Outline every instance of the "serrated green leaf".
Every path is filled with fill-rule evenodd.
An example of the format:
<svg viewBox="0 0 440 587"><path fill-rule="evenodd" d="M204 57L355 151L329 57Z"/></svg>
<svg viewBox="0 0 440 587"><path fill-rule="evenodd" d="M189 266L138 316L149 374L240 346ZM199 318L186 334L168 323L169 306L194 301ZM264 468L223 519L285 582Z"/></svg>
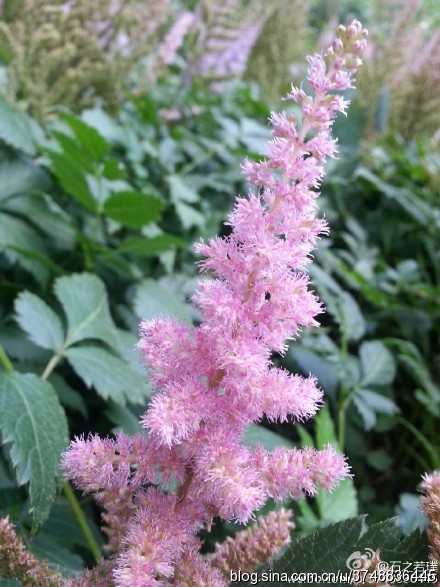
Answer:
<svg viewBox="0 0 440 587"><path fill-rule="evenodd" d="M15 195L34 191L47 189L50 180L41 168L27 161L18 159L10 162L4 161L0 163L0 201L5 200Z"/></svg>
<svg viewBox="0 0 440 587"><path fill-rule="evenodd" d="M377 392L365 389L361 389L356 393L356 397L362 401L366 404L373 410L379 413L383 413L393 415L400 411L398 407L395 402L391 399Z"/></svg>
<svg viewBox="0 0 440 587"><path fill-rule="evenodd" d="M357 409L364 423L365 430L369 430L373 428L376 422L376 415L375 410L372 409L368 403L364 401L364 399L356 394L353 398L353 402Z"/></svg>
<svg viewBox="0 0 440 587"><path fill-rule="evenodd" d="M171 292L166 290L153 280L145 279L136 287L133 305L134 310L137 316L143 320L148 320L161 315L166 316L175 316L179 319L191 322L191 318L187 309L181 297Z"/></svg>
<svg viewBox="0 0 440 587"><path fill-rule="evenodd" d="M184 240L173 235L164 234L152 237L132 237L122 242L117 251L121 253L130 253L131 255L148 256L155 256L163 252L176 248L183 248L187 246Z"/></svg>
<svg viewBox="0 0 440 587"><path fill-rule="evenodd" d="M47 149L46 153L50 160L52 169L54 173L64 190L87 209L93 212L97 211L98 206L89 188L86 178L80 169L76 166L74 162L64 155Z"/></svg>
<svg viewBox="0 0 440 587"><path fill-rule="evenodd" d="M62 348L64 340L64 330L59 316L39 297L26 291L20 293L15 302L16 319L21 328L26 332L32 341L43 348L58 351Z"/></svg>
<svg viewBox="0 0 440 587"><path fill-rule="evenodd" d="M65 355L74 370L83 380L88 387L94 387L99 395L105 399L111 398L117 404L124 405L127 401L134 404L142 404L148 395L149 391L143 377L131 368L121 359L108 351L98 347L88 346L68 348Z"/></svg>
<svg viewBox="0 0 440 587"><path fill-rule="evenodd" d="M160 217L160 213L164 206L163 202L159 198L154 195L149 195L133 191L117 192L110 196L106 201L104 205L104 214L110 218L130 228L140 228L146 224L155 221Z"/></svg>
<svg viewBox="0 0 440 587"><path fill-rule="evenodd" d="M72 224L71 217L55 202L48 196L44 194L26 194L13 197L3 203L3 210L25 217L32 225L36 225L40 230L50 237L52 246L62 249L72 248L75 241L75 230Z"/></svg>
<svg viewBox="0 0 440 587"><path fill-rule="evenodd" d="M333 396L336 392L339 380L338 374L334 365L329 361L310 349L297 345L291 345L288 352L299 366L301 370L304 374L312 373L318 380L320 386L325 390L326 394Z"/></svg>
<svg viewBox="0 0 440 587"><path fill-rule="evenodd" d="M103 162L103 160L110 150L110 146L105 139L101 136L97 130L80 119L70 114L64 112L60 114L60 118L72 129L81 147L88 158L97 163Z"/></svg>
<svg viewBox="0 0 440 587"><path fill-rule="evenodd" d="M384 344L379 341L367 341L362 343L360 350L360 356L363 376L362 377L361 385L364 387L371 385L384 385L389 384L393 381L395 374L395 364L393 356Z"/></svg>
<svg viewBox="0 0 440 587"><path fill-rule="evenodd" d="M12 107L4 98L0 96L0 139L9 145L29 155L34 155L35 149L32 130L26 115Z"/></svg>
<svg viewBox="0 0 440 587"><path fill-rule="evenodd" d="M60 456L68 441L68 433L66 417L53 388L49 383L34 375L14 372L12 374L0 375L0 426L4 443L11 443L10 452L12 461L16 471L17 480L19 484L30 482L30 495L33 514L33 529L39 527L47 518L55 496L57 483L60 474L59 469Z"/></svg>
<svg viewBox="0 0 440 587"><path fill-rule="evenodd" d="M184 228L188 229L192 227L203 227L205 223L205 219L203 215L197 210L193 207L189 205L184 202L177 202L175 205L176 212Z"/></svg>
<svg viewBox="0 0 440 587"><path fill-rule="evenodd" d="M115 328L109 311L107 294L104 283L96 276L88 273L82 273L59 278L55 282L55 294L62 305L67 317L68 329L66 340L66 346L88 339L96 339L108 344L115 342Z"/></svg>
<svg viewBox="0 0 440 587"><path fill-rule="evenodd" d="M343 571L347 570L346 561L353 551L353 547L358 541L362 531L364 522L364 516L359 516L318 529L303 538L294 538L285 553L270 566L274 572L290 574L294 572L314 572L318 573ZM272 585L282 585L284 582L273 580Z"/></svg>
<svg viewBox="0 0 440 587"><path fill-rule="evenodd" d="M247 429L243 439L243 443L250 446L262 445L267 450L272 450L276 447L283 446L288 448L292 448L295 446L293 442L286 438L262 426L251 424Z"/></svg>
<svg viewBox="0 0 440 587"><path fill-rule="evenodd" d="M41 283L45 283L49 274L45 266L35 259L27 257L22 251L36 252L45 257L47 253L45 245L39 234L27 223L8 214L0 214L0 250L5 249L6 254L10 261L19 263L21 266L34 275L37 280Z"/></svg>
<svg viewBox="0 0 440 587"><path fill-rule="evenodd" d="M200 198L197 192L186 182L184 178L178 175L171 175L166 178L170 188L170 193L171 199L175 204L179 202L195 203L199 201Z"/></svg>

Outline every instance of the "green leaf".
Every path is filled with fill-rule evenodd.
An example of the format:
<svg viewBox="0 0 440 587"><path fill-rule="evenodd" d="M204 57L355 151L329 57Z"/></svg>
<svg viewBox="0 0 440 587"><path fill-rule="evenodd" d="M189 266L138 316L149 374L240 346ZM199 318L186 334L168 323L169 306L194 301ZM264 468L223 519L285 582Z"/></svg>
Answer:
<svg viewBox="0 0 440 587"><path fill-rule="evenodd" d="M53 172L59 181L63 189L71 196L86 208L93 212L97 212L97 204L90 190L85 176L73 161L64 155L48 149L45 151L50 160Z"/></svg>
<svg viewBox="0 0 440 587"><path fill-rule="evenodd" d="M183 202L177 202L175 205L176 212L181 222L184 229L189 229L192 227L203 227L205 223L205 219L203 215L197 210L193 207Z"/></svg>
<svg viewBox="0 0 440 587"><path fill-rule="evenodd" d="M357 495L352 478L347 477L341 481L336 489L330 492L319 489L315 499L317 504L320 521L326 521L337 522L357 515L358 511ZM325 405L319 412L315 419L316 431L316 449L322 449L329 444L339 450L334 424L328 408Z"/></svg>
<svg viewBox="0 0 440 587"><path fill-rule="evenodd" d="M16 215L25 216L29 222L50 237L51 246L61 249L71 249L75 242L75 229L72 225L72 218L61 207L48 196L44 194L22 194L9 199L3 205L3 209Z"/></svg>
<svg viewBox="0 0 440 587"><path fill-rule="evenodd" d="M104 204L104 214L109 217L125 226L132 228L140 228L146 224L155 221L160 217L160 213L164 206L163 202L159 198L154 195L149 195L139 192L127 191L113 194Z"/></svg>
<svg viewBox="0 0 440 587"><path fill-rule="evenodd" d="M364 387L371 385L383 385L390 384L393 380L395 376L395 364L393 356L384 344L379 341L363 342L360 348L360 356L363 376L360 384Z"/></svg>
<svg viewBox="0 0 440 587"><path fill-rule="evenodd" d="M398 407L395 402L391 399L381 394L371 390L361 389L356 393L356 397L362 401L366 404L373 410L379 413L383 413L393 415L400 411Z"/></svg>
<svg viewBox="0 0 440 587"><path fill-rule="evenodd" d="M64 112L60 114L60 118L72 129L86 156L91 160L97 163L103 162L103 160L109 152L110 146L105 139L101 136L97 130L80 119L70 114Z"/></svg>
<svg viewBox="0 0 440 587"><path fill-rule="evenodd" d="M134 404L142 404L150 392L142 376L131 368L121 359L108 351L98 347L90 346L81 346L68 349L65 354L72 367L89 388L93 386L99 395L105 399L111 398L117 404L124 405L127 401Z"/></svg>
<svg viewBox="0 0 440 587"><path fill-rule="evenodd" d="M286 552L270 566L274 572L290 574L294 572L313 572L320 573L327 572L348 571L346 561L352 553L363 529L364 517L360 516L318 529L303 538L294 538ZM286 583L282 581L272 581L271 585L278 586ZM311 585L316 585L312 581Z"/></svg>
<svg viewBox="0 0 440 587"><path fill-rule="evenodd" d="M16 319L21 328L27 333L30 339L39 346L57 352L62 348L64 340L64 330L59 316L39 297L26 291L20 293L15 302Z"/></svg>
<svg viewBox="0 0 440 587"><path fill-rule="evenodd" d="M423 530L428 522L427 517L422 512L420 506L420 496L415 494L405 493L401 493L399 497L399 503L396 507L396 513L399 518L399 525L404 535L408 534L416 529Z"/></svg>
<svg viewBox="0 0 440 587"><path fill-rule="evenodd" d="M10 162L4 161L0 163L0 201L5 200L14 195L47 189L49 184L49 180L43 169L27 161L18 159Z"/></svg>
<svg viewBox="0 0 440 587"><path fill-rule="evenodd" d="M179 202L195 203L200 200L199 194L186 182L184 178L178 175L171 175L166 178L170 188L170 193L171 199L175 205Z"/></svg>
<svg viewBox="0 0 440 587"><path fill-rule="evenodd" d="M141 320L148 320L161 315L166 316L174 316L181 320L191 322L191 317L181 297L176 294L166 290L153 280L145 279L136 287L133 306L136 314Z"/></svg>
<svg viewBox="0 0 440 587"><path fill-rule="evenodd" d="M33 514L33 529L39 527L47 518L56 493L57 482L60 474L59 467L61 453L67 445L68 439L67 421L55 392L50 384L35 375L13 372L12 374L0 375L0 426L4 443L11 443L10 453L13 464L16 469L17 480L20 485L30 481L30 495Z"/></svg>
<svg viewBox="0 0 440 587"><path fill-rule="evenodd" d="M304 374L312 373L318 380L319 384L329 396L333 396L336 392L339 380L338 374L336 368L330 361L311 350L303 346L295 345L291 345L288 352L299 366L301 370Z"/></svg>
<svg viewBox="0 0 440 587"><path fill-rule="evenodd" d="M340 313L340 322L342 331L345 333L348 340L358 340L364 335L366 328L365 322L358 304L351 295L344 291L339 299Z"/></svg>
<svg viewBox="0 0 440 587"><path fill-rule="evenodd" d="M251 424L247 429L243 439L244 444L254 447L260 444L267 450L272 450L277 447L282 446L289 448L293 448L295 446L293 442L286 438L262 426L254 424Z"/></svg>
<svg viewBox="0 0 440 587"><path fill-rule="evenodd" d="M353 398L353 402L357 409L364 423L365 430L369 430L373 428L376 422L376 414L374 409L372 409L368 403L364 401L364 399L356 394Z"/></svg>
<svg viewBox="0 0 440 587"><path fill-rule="evenodd" d="M88 273L82 273L59 278L55 281L55 294L62 305L67 317L68 329L65 346L68 346L80 341L88 339L96 339L108 344L115 342L115 328L109 311L107 294L104 283L96 276Z"/></svg>
<svg viewBox="0 0 440 587"><path fill-rule="evenodd" d="M35 151L35 147L33 139L33 135L31 126L26 115L12 107L4 98L0 96L0 139L9 145L29 155L34 155Z"/></svg>
<svg viewBox="0 0 440 587"><path fill-rule="evenodd" d="M126 239L118 248L116 252L125 253L130 253L131 255L148 256L155 256L163 252L177 248L182 248L186 247L186 242L182 239L173 235L163 234L151 238L145 237L134 237Z"/></svg>
<svg viewBox="0 0 440 587"><path fill-rule="evenodd" d="M138 434L143 430L140 424L139 418L128 408L114 403L104 410L104 414L117 426L117 429L120 429L127 434L132 435Z"/></svg>
<svg viewBox="0 0 440 587"><path fill-rule="evenodd" d="M28 223L7 214L0 214L0 249L6 249L6 255L12 263L17 262L28 271L33 274L38 281L44 283L48 277L49 273L44 265L35 259L27 257L24 253L26 251L39 253L43 256L47 256L46 246L39 234Z"/></svg>
<svg viewBox="0 0 440 587"><path fill-rule="evenodd" d="M353 480L347 477L341 481L336 489L331 492L319 489L316 498L321 520L326 521L337 522L358 515L358 504L357 495Z"/></svg>

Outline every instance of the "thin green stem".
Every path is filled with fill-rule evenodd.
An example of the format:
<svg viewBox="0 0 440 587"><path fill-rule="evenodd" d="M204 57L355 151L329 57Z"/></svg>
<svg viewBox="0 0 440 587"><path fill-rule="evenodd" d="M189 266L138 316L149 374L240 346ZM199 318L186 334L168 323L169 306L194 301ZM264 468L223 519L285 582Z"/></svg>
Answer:
<svg viewBox="0 0 440 587"><path fill-rule="evenodd" d="M59 352L53 356L51 358L45 368L41 376L42 379L47 380L50 375L61 360L63 357L64 348L61 352Z"/></svg>
<svg viewBox="0 0 440 587"><path fill-rule="evenodd" d="M11 374L14 370L13 366L9 358L1 345L0 346L0 361L3 365L5 369L8 374Z"/></svg>
<svg viewBox="0 0 440 587"><path fill-rule="evenodd" d="M81 529L92 554L97 561L101 556L101 551L93 535L82 510L80 505L70 484L65 482L63 489L66 497L77 521L77 522Z"/></svg>

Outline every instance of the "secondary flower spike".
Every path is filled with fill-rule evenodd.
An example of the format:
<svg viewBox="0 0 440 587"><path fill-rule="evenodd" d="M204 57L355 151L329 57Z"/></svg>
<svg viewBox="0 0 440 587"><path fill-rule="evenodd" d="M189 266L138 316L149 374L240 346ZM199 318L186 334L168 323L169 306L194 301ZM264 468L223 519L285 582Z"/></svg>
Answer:
<svg viewBox="0 0 440 587"><path fill-rule="evenodd" d="M361 62L360 55L365 46L367 33L356 20L347 27L340 26L337 37L325 54L310 57L308 79L313 95L295 86L287 97L302 110L299 117L292 113L272 113L273 134L266 159L259 162L245 161L242 167L252 188L247 198L238 197L227 222L231 228L230 236L196 244L201 271L207 274L193 298L203 318L195 329L172 318L162 318L142 323L139 346L156 391L142 421L146 434L131 439L121 434L115 440L77 439L63 457L66 475L85 491L95 491L106 512L107 531L115 554L113 576L117 587L187 584L182 577L200 577L200 585L226 586L221 572L199 554L200 542L196 535L202 528L209 530L215 517L247 523L269 498L281 500L315 494L319 487L331 490L349 473L345 459L329 446L320 451L277 448L272 451L241 444L247 426L265 417L271 421L301 421L313 416L322 404L322 394L313 377L304 378L273 366L272 351L282 354L287 350L286 340L297 337L302 327L316 325L315 317L323 308L309 288L310 282L305 270L320 234L327 233L326 221L317 218L317 197L326 158L337 155L337 143L330 133L337 112L345 112L349 103L336 93L353 87L353 76ZM170 480L176 485L174 493L164 489Z"/></svg>

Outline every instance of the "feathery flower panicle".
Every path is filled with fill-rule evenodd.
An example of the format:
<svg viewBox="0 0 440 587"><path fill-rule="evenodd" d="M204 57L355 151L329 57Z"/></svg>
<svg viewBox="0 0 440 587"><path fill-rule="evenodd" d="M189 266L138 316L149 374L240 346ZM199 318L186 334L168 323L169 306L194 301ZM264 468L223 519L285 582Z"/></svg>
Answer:
<svg viewBox="0 0 440 587"><path fill-rule="evenodd" d="M293 511L282 508L278 510L269 512L266 516L260 516L252 526L243 531L238 532L234 537L228 537L224 543L216 545L216 551L206 557L212 566L221 570L225 578L229 579L231 570L246 572L251 572L255 569L256 565L268 562L279 550L290 542L290 531L295 526L291 519Z"/></svg>
<svg viewBox="0 0 440 587"><path fill-rule="evenodd" d="M224 585L223 579L199 553L200 544L196 536L201 528L209 530L215 517L247 523L269 498L281 500L315 494L319 487L331 490L349 473L345 459L332 448L298 450L253 448L241 442L248 425L265 417L273 421L302 421L314 415L322 403L322 394L313 377L304 378L273 366L271 352L286 353L286 340L296 337L304 326L318 325L314 317L322 310L321 303L309 289L310 282L305 270L320 234L328 232L325 221L317 218L317 190L324 175L325 159L336 155L337 145L330 132L337 111L345 112L348 102L334 92L350 88L364 48L366 33L356 20L349 27L339 27L338 36L326 53L309 58L309 83L314 93L309 97L302 88L293 87L287 99L297 103L302 113L300 122L293 113L272 113L271 122L274 128L267 159L257 162L246 160L242 167L252 188L248 198L238 197L233 211L229 216L230 236L197 243L196 250L203 258L200 271L209 274L193 297L202 314L201 324L195 329L166 317L142 323L140 346L150 377L157 389L142 421L146 435L130 439L120 434L115 440L77 439L63 457L67 476L85 491L96 491L104 509L115 554L113 576L117 587L186 584L186 577L199 576L197 585ZM288 539L289 520L285 520L284 544ZM164 486L171 481L175 483L175 492Z"/></svg>
<svg viewBox="0 0 440 587"><path fill-rule="evenodd" d="M431 474L423 476L421 503L422 509L429 521L426 531L430 547L430 558L433 563L437 563L437 586L440 586L440 471L436 471Z"/></svg>

